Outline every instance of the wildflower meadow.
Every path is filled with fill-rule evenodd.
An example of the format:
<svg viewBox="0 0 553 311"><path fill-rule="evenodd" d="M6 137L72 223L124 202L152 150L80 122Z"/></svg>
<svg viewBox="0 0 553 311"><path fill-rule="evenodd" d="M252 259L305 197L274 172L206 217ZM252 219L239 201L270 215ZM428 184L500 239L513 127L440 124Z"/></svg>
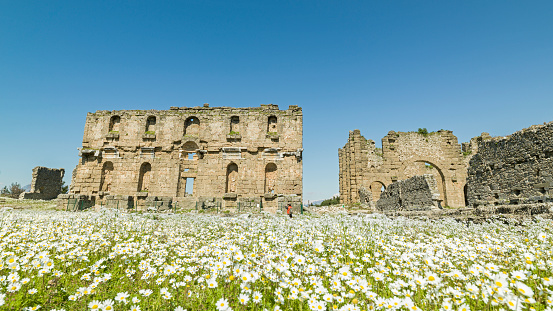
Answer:
<svg viewBox="0 0 553 311"><path fill-rule="evenodd" d="M109 210L95 212L23 211L5 210L0 212L0 310L13 310L278 310L553 310L553 290L552 221L538 218L517 224L498 219L479 224L469 224L446 219L438 221L398 218L392 219L379 215L300 216L293 219L280 215L256 215L229 217L205 214L186 214L164 215L125 213Z"/></svg>

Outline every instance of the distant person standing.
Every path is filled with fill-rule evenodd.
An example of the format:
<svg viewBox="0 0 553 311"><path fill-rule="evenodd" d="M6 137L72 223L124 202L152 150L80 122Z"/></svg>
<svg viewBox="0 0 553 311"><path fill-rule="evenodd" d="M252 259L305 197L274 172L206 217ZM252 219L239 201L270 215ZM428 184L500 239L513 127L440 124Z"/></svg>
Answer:
<svg viewBox="0 0 553 311"><path fill-rule="evenodd" d="M291 204L288 204L287 209L287 214L288 214L291 219L292 217L292 208Z"/></svg>

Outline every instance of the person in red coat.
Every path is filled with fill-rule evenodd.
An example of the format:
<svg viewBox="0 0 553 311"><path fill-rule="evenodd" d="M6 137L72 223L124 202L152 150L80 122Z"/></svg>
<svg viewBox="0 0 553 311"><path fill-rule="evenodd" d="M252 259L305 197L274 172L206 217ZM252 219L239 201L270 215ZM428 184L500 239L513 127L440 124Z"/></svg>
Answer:
<svg viewBox="0 0 553 311"><path fill-rule="evenodd" d="M288 214L291 219L292 217L292 208L291 204L288 204L287 209L287 214Z"/></svg>

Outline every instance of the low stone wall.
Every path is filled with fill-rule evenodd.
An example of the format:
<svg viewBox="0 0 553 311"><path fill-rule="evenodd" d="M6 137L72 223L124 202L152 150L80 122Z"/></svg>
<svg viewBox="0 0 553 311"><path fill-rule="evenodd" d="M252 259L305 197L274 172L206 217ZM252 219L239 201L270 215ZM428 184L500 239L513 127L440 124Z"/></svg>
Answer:
<svg viewBox="0 0 553 311"><path fill-rule="evenodd" d="M120 195L106 195L102 204L101 202L102 206L109 208L122 209L130 209L134 208L134 199L132 196Z"/></svg>
<svg viewBox="0 0 553 311"><path fill-rule="evenodd" d="M62 210L74 211L87 209L93 207L95 203L94 197L89 196L80 194L60 194L56 199L56 208Z"/></svg>
<svg viewBox="0 0 553 311"><path fill-rule="evenodd" d="M185 211L190 210L194 210L198 208L198 202L197 198L193 197L180 197L176 198L173 198L174 206L176 210L180 210Z"/></svg>
<svg viewBox="0 0 553 311"><path fill-rule="evenodd" d="M301 205L303 204L300 196L290 195L292 196L279 196L277 199L277 211L281 211L285 213L286 213L286 209L288 204L291 204L292 208L292 213L295 214L299 214L302 212L301 210L303 206ZM274 212L272 211L266 210L269 212Z"/></svg>
<svg viewBox="0 0 553 311"><path fill-rule="evenodd" d="M381 195L376 204L377 209L381 211L416 211L431 210L440 208L440 197L436 181L433 175L429 174L417 176L390 184L386 190Z"/></svg>
<svg viewBox="0 0 553 311"><path fill-rule="evenodd" d="M149 211L164 211L168 210L172 208L172 197L154 196L150 197L147 197L145 201L146 209Z"/></svg>
<svg viewBox="0 0 553 311"><path fill-rule="evenodd" d="M219 208L220 209L222 205L222 198L212 197L200 197L197 199L198 203L198 210L215 210Z"/></svg>

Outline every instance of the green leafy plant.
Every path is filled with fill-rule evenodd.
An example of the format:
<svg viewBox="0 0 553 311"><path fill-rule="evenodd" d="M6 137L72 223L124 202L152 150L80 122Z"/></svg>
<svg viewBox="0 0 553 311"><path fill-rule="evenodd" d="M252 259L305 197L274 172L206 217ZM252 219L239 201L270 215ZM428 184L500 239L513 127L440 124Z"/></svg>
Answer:
<svg viewBox="0 0 553 311"><path fill-rule="evenodd" d="M422 135L426 137L429 133L427 129L428 128L418 128L418 129L417 133Z"/></svg>

